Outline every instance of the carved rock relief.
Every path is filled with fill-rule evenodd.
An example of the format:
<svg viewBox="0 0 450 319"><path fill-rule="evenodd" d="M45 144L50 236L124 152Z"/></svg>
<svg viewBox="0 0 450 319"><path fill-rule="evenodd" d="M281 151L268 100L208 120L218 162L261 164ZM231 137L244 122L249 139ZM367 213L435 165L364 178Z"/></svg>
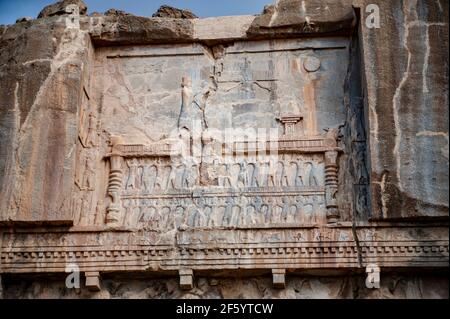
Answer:
<svg viewBox="0 0 450 319"><path fill-rule="evenodd" d="M323 121L320 114L334 117L334 127L338 127L344 117L340 97L343 92L333 93L329 90L331 83L343 79L340 70L330 71L339 56L346 59L348 54L340 47L347 41L335 40L311 43L324 51L334 51L338 56L311 51L310 46L297 40L235 44L230 47L218 46L211 51L200 45L152 46L119 52L109 48L97 49L96 60L99 76L95 77L93 95L80 110L79 156L76 183L78 188L73 207L78 225L105 224L130 227L146 227L162 230L184 225L188 227L235 227L244 225L283 224L310 224L332 222L339 220L337 170L340 151L335 131L328 126L330 119ZM226 129L265 129L263 138L259 135L250 143L244 137L226 145ZM167 197L192 198L196 193L205 198L229 198L227 203L198 204L192 203L165 203ZM156 206L148 203L156 198L160 202ZM217 131L225 137L217 139Z"/></svg>

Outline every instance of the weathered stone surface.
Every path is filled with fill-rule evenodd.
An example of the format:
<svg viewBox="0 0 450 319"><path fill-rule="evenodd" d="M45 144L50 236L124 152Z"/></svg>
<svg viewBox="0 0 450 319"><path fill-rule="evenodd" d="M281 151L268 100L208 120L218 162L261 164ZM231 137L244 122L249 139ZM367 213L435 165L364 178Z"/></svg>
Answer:
<svg viewBox="0 0 450 319"><path fill-rule="evenodd" d="M269 6L265 7L263 14L257 17L247 31L249 37L297 36L314 33L327 33L348 32L356 25L356 18L354 10L349 1L342 0L338 1L325 1L321 0L313 1L287 0L280 0L273 6Z"/></svg>
<svg viewBox="0 0 450 319"><path fill-rule="evenodd" d="M81 15L85 15L87 11L87 7L82 0L63 0L47 6L39 13L38 18L43 18L60 15L64 15L69 13L71 12L67 12L67 6L71 5L75 5L79 7L79 14Z"/></svg>
<svg viewBox="0 0 450 319"><path fill-rule="evenodd" d="M99 45L119 45L159 43L164 43L187 42L193 39L193 25L191 20L185 19L157 18L150 18L140 17L124 14L116 14L107 16L102 19L102 25L92 35L92 40Z"/></svg>
<svg viewBox="0 0 450 319"><path fill-rule="evenodd" d="M220 17L199 19L193 20L194 32L194 38L205 42L213 44L216 42L220 43L224 41L231 41L246 38L246 32L255 18L254 16L229 16L225 17Z"/></svg>
<svg viewBox="0 0 450 319"><path fill-rule="evenodd" d="M448 266L448 71L441 68L448 65L448 4L437 1L313 1L279 0L258 16L226 17L199 19L137 17L114 9L87 17L68 12L0 28L0 234L0 272L5 285L4 297L75 296L75 291L63 289L64 280L44 284L39 278L26 287L16 281L24 274L49 273L62 276L68 263L78 265L94 292L81 291L76 297L204 297L375 298L448 297L448 286L437 273ZM362 275L370 263L381 269L381 289L364 289L364 276L348 277L348 270ZM368 2L380 7L381 29L369 29L365 22ZM148 272L158 275L179 274L167 280L133 280L128 278ZM418 277L385 273L396 269L408 270ZM252 279L232 279L238 274ZM208 278L196 277L199 273L212 275ZM338 277L322 277L338 271ZM306 269L309 276L298 277ZM118 271L127 278L115 277Z"/></svg>
<svg viewBox="0 0 450 319"><path fill-rule="evenodd" d="M448 71L445 67L448 63L448 2L434 1L376 1L380 9L381 29L372 29L362 33L362 44L367 85L368 122L370 137L370 148L372 203L372 213L375 218L386 219L433 217L441 216L447 218L449 210L448 205L448 93Z"/></svg>
<svg viewBox="0 0 450 319"><path fill-rule="evenodd" d="M111 9L107 9L109 10L105 11L104 15L109 16L115 16L126 15L130 15L130 14L125 12L125 11L113 9L113 8Z"/></svg>
<svg viewBox="0 0 450 319"><path fill-rule="evenodd" d="M18 19L17 18L16 23L25 22L31 21L34 19L31 17L23 17Z"/></svg>
<svg viewBox="0 0 450 319"><path fill-rule="evenodd" d="M70 290L65 288L62 280L14 280L10 279L6 281L4 294L4 298L24 298L28 299L43 298L98 298L107 299L111 298L132 299L178 298L187 299L268 299L272 298L295 299L443 299L449 298L448 289L448 281L446 275L426 275L421 277L401 274L386 274L382 277L380 289L367 289L364 284L365 277L343 275L339 277L321 277L292 275L287 278L287 285L285 289L271 288L271 279L267 276L256 278L243 278L239 279L229 278L197 278L194 289L189 291L179 290L178 283L175 279L142 279L128 280L121 278L114 278L105 280L103 290L93 293L82 289L78 295L74 289Z"/></svg>
<svg viewBox="0 0 450 319"><path fill-rule="evenodd" d="M64 23L54 22L50 24L39 21L25 29L19 24L8 27L1 39L1 52L0 57L2 68L1 76L2 88L0 92L2 103L0 111L0 129L2 145L0 159L0 184L1 222L71 223L70 211L63 192L71 192L73 185L71 166L74 158L72 152L76 135L76 118L81 65L76 51L68 50L60 43L69 38L75 43L76 39L83 39L82 34L64 33ZM79 50L84 50L83 43Z"/></svg>
<svg viewBox="0 0 450 319"><path fill-rule="evenodd" d="M188 19L194 19L198 17L195 14L188 10L182 9L178 9L170 6L164 5L163 5L152 15L153 17L166 18Z"/></svg>

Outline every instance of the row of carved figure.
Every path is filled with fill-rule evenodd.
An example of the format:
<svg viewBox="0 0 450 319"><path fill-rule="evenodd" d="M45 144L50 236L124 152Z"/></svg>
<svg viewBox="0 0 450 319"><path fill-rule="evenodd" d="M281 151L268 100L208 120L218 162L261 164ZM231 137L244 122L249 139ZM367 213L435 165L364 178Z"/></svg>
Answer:
<svg viewBox="0 0 450 319"><path fill-rule="evenodd" d="M320 223L324 221L325 217L324 197L318 195L314 196L304 196L301 200L300 198L284 199L279 203L275 203L267 201L250 201L245 204L234 203L231 201L224 205L216 205L212 206L208 205L201 206L195 205L181 206L170 206L163 202L159 205L147 206L145 200L131 199L127 199L123 200L123 209L125 213L125 224L129 226L134 226L147 228L157 230L170 230L178 227L184 224L190 227L226 227L288 223L307 224Z"/></svg>
<svg viewBox="0 0 450 319"><path fill-rule="evenodd" d="M259 187L316 187L324 185L324 167L323 162L308 161L300 158L298 160L290 161L281 160L274 162L262 162L248 163L244 161L237 163L220 163L216 162L204 166L207 170L207 176L211 181L210 185L214 185L226 188ZM149 193L175 190L188 189L199 185L200 170L198 164L186 165L181 163L175 164L164 163L160 164L142 159L133 158L126 161L128 169L124 177L125 190L138 190Z"/></svg>

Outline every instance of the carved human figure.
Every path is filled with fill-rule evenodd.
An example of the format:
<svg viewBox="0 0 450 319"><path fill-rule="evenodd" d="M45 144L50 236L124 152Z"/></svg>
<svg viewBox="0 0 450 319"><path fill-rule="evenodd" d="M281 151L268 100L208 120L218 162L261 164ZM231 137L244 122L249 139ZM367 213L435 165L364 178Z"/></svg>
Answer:
<svg viewBox="0 0 450 319"><path fill-rule="evenodd" d="M185 215L185 209L181 206L177 206L174 211L173 215L174 221L174 227L177 228L181 225L185 223L186 216Z"/></svg>
<svg viewBox="0 0 450 319"><path fill-rule="evenodd" d="M236 205L235 204L232 208L231 212L231 216L229 224L231 226L235 226L239 224L240 216L242 212L242 210L240 206Z"/></svg>
<svg viewBox="0 0 450 319"><path fill-rule="evenodd" d="M270 187L274 187L278 185L277 182L277 165L274 164L274 162L270 162L269 165L268 169L267 182L267 186Z"/></svg>
<svg viewBox="0 0 450 319"><path fill-rule="evenodd" d="M241 162L240 164L239 162L239 169L237 181L237 187L246 187L248 184L248 179L246 170L246 166L245 162Z"/></svg>
<svg viewBox="0 0 450 319"><path fill-rule="evenodd" d="M319 229L314 229L313 234L313 240L316 241L321 241L322 239L322 235Z"/></svg>
<svg viewBox="0 0 450 319"><path fill-rule="evenodd" d="M341 231L339 232L338 241L349 241L350 237L349 233L345 231Z"/></svg>
<svg viewBox="0 0 450 319"><path fill-rule="evenodd" d="M217 226L222 226L222 223L224 215L226 208L225 206L218 206L213 209L211 214L210 214L208 222L208 226L212 227Z"/></svg>
<svg viewBox="0 0 450 319"><path fill-rule="evenodd" d="M164 230L166 231L171 230L175 228L175 222L174 217L175 216L171 215L171 211L170 207L165 206L161 208L161 222L160 227Z"/></svg>
<svg viewBox="0 0 450 319"><path fill-rule="evenodd" d="M313 204L311 203L305 203L303 206L303 219L305 224L312 224L314 221L314 211Z"/></svg>
<svg viewBox="0 0 450 319"><path fill-rule="evenodd" d="M232 187L231 179L229 173L229 169L228 165L224 163L225 164L221 164L219 169L218 180L219 186L224 187Z"/></svg>
<svg viewBox="0 0 450 319"><path fill-rule="evenodd" d="M252 205L248 205L246 209L245 217L243 221L243 224L246 225L253 225L257 223L257 217L255 207Z"/></svg>
<svg viewBox="0 0 450 319"><path fill-rule="evenodd" d="M231 226L233 222L233 211L234 207L231 206L231 203L227 203L229 204L226 206L224 214L223 213L222 224L224 226Z"/></svg>
<svg viewBox="0 0 450 319"><path fill-rule="evenodd" d="M143 218L140 222L144 223L145 227L151 229L156 230L160 229L162 217L156 208L156 207L153 206L149 207L147 214L149 214Z"/></svg>
<svg viewBox="0 0 450 319"><path fill-rule="evenodd" d="M150 223L151 215L150 209L151 207L144 206L140 213L139 217L138 217L136 226L140 227L144 227L148 225Z"/></svg>
<svg viewBox="0 0 450 319"><path fill-rule="evenodd" d="M133 208L133 206L134 208L132 199L128 199L123 201L123 208L125 209L125 213L124 218L126 222L127 217L132 215Z"/></svg>
<svg viewBox="0 0 450 319"><path fill-rule="evenodd" d="M305 182L307 183L306 187L307 186L311 187L318 186L318 182L315 174L315 169L313 163L309 162L305 162L304 164L305 170Z"/></svg>
<svg viewBox="0 0 450 319"><path fill-rule="evenodd" d="M285 196L282 200L282 211L281 215L280 222L286 222L287 218L289 213L290 203L289 197Z"/></svg>
<svg viewBox="0 0 450 319"><path fill-rule="evenodd" d="M88 190L94 190L95 184L95 170L96 154L94 150L87 150L85 162L85 168L83 178L83 184L82 182L83 188L84 188Z"/></svg>
<svg viewBox="0 0 450 319"><path fill-rule="evenodd" d="M138 203L138 199L134 201L134 206L131 212L131 215L126 216L127 224L127 226L131 226L131 227L135 226L135 222L139 217L141 213L141 207Z"/></svg>
<svg viewBox="0 0 450 319"><path fill-rule="evenodd" d="M175 172L174 189L181 189L183 185L185 177L186 167L183 163L177 163L173 166L175 166Z"/></svg>
<svg viewBox="0 0 450 319"><path fill-rule="evenodd" d="M96 116L92 113L90 113L89 116L88 131L85 142L86 147L93 147L97 146L97 121Z"/></svg>
<svg viewBox="0 0 450 319"><path fill-rule="evenodd" d="M167 190L168 180L169 176L171 172L171 165L167 164L166 165L162 165L158 167L158 172L157 181L155 185L155 191L163 191Z"/></svg>
<svg viewBox="0 0 450 319"><path fill-rule="evenodd" d="M207 170L208 180L212 182L215 186L216 185L220 186L218 179L219 175L219 168L220 168L218 159L214 159L211 164L207 166Z"/></svg>
<svg viewBox="0 0 450 319"><path fill-rule="evenodd" d="M205 216L201 210L197 209L195 209L190 212L188 223L190 227L201 227L205 225L206 224L205 221L206 220Z"/></svg>
<svg viewBox="0 0 450 319"><path fill-rule="evenodd" d="M313 213L314 211L312 222L315 223L322 222L326 223L326 211L323 209L325 208L324 197L322 196L317 196L317 195L312 197L313 199Z"/></svg>
<svg viewBox="0 0 450 319"><path fill-rule="evenodd" d="M96 210L94 222L95 225L99 225L100 224L103 219L104 221L105 205L103 199L99 199L96 206Z"/></svg>
<svg viewBox="0 0 450 319"><path fill-rule="evenodd" d="M297 218L298 222L303 223L304 221L304 213L303 209L304 205L304 197L302 196L297 196L295 199L295 203L297 207Z"/></svg>
<svg viewBox="0 0 450 319"><path fill-rule="evenodd" d="M209 94L209 88L206 86L204 91L194 95L192 87L192 79L188 76L183 76L181 84L181 99L182 101L181 110L178 122L178 129L186 129L191 132L193 132L196 126L203 130L204 126L203 111L205 107L207 97Z"/></svg>
<svg viewBox="0 0 450 319"><path fill-rule="evenodd" d="M260 187L259 174L259 163L257 162L255 163L249 164L248 172L248 176L249 186L252 187Z"/></svg>
<svg viewBox="0 0 450 319"><path fill-rule="evenodd" d="M80 217L79 224L87 224L88 222L89 215L90 211L90 198L88 198L86 197L90 195L85 194L87 195L83 196L82 197L82 209Z"/></svg>
<svg viewBox="0 0 450 319"><path fill-rule="evenodd" d="M181 111L178 126L180 128L185 127L189 130L191 128L189 118L189 110L192 105L193 100L192 83L191 78L187 76L183 76L185 77L182 77L181 88L181 101L182 99ZM184 123L187 122L189 123Z"/></svg>
<svg viewBox="0 0 450 319"><path fill-rule="evenodd" d="M305 186L304 177L304 172L303 163L300 158L297 158L297 169L295 177L295 186L300 187Z"/></svg>
<svg viewBox="0 0 450 319"><path fill-rule="evenodd" d="M273 207L272 212L271 219L271 223L279 223L281 222L282 214L283 209L282 206L277 205Z"/></svg>
<svg viewBox="0 0 450 319"><path fill-rule="evenodd" d="M292 186L289 180L290 179L289 174L289 172L286 166L285 166L283 162L282 165L283 165L281 177L281 181L280 185L284 187Z"/></svg>
<svg viewBox="0 0 450 319"><path fill-rule="evenodd" d="M74 218L79 224L79 221L81 218L83 206L83 199L81 194L80 197L78 197L74 198L73 203L74 201Z"/></svg>
<svg viewBox="0 0 450 319"><path fill-rule="evenodd" d="M239 180L239 175L241 168L240 164L239 163L235 163L233 164L229 164L228 169L229 167L229 170L228 175L230 176L231 184L232 186L236 188L239 187L243 187L243 183L240 183Z"/></svg>
<svg viewBox="0 0 450 319"><path fill-rule="evenodd" d="M298 166L297 162L293 161L292 160L289 164L288 172L289 184L291 186L300 186L298 185L297 184L297 180Z"/></svg>
<svg viewBox="0 0 450 319"><path fill-rule="evenodd" d="M286 222L289 223L294 223L298 221L297 216L297 206L295 205L290 205L288 213L286 217Z"/></svg>
<svg viewBox="0 0 450 319"><path fill-rule="evenodd" d="M176 189L177 181L177 170L175 166L169 166L168 172L167 183L164 188L166 190Z"/></svg>
<svg viewBox="0 0 450 319"><path fill-rule="evenodd" d="M191 169L189 187L193 187L200 184L200 170L199 165L195 164L191 166Z"/></svg>
<svg viewBox="0 0 450 319"><path fill-rule="evenodd" d="M127 161L127 166L129 167L129 171L128 178L126 184L126 189L136 189L137 187L137 180L139 163L137 159L136 158L132 158L134 159Z"/></svg>
<svg viewBox="0 0 450 319"><path fill-rule="evenodd" d="M325 204L325 199L323 195L317 195L315 196L314 197L314 201L315 209L317 212L317 214L321 214L324 212L325 212L326 205Z"/></svg>
<svg viewBox="0 0 450 319"><path fill-rule="evenodd" d="M260 224L263 224L269 221L270 220L269 209L268 205L264 204L262 204L260 210L259 217L258 219Z"/></svg>
<svg viewBox="0 0 450 319"><path fill-rule="evenodd" d="M209 221L212 214L213 210L211 206L205 206L203 212L204 216L204 220L203 221L202 226L207 226L209 225Z"/></svg>
<svg viewBox="0 0 450 319"><path fill-rule="evenodd" d="M264 187L268 186L268 177L270 169L269 163L265 162L262 162L259 166L259 174L258 179L259 185L260 187Z"/></svg>
<svg viewBox="0 0 450 319"><path fill-rule="evenodd" d="M278 161L276 171L276 175L275 186L283 186L284 172L284 164L282 161Z"/></svg>
<svg viewBox="0 0 450 319"><path fill-rule="evenodd" d="M145 191L152 193L155 187L155 185L157 178L158 171L156 165L150 165L152 166L145 165L143 168L143 173L142 180Z"/></svg>

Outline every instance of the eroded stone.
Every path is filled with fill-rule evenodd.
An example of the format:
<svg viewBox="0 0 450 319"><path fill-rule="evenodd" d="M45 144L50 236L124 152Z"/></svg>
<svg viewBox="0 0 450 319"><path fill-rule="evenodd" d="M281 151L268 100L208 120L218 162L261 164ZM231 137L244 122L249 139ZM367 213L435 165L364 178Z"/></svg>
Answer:
<svg viewBox="0 0 450 319"><path fill-rule="evenodd" d="M198 18L195 14L188 10L178 9L170 6L164 5L163 5L152 15L153 17L166 18L187 19L193 19Z"/></svg>
<svg viewBox="0 0 450 319"><path fill-rule="evenodd" d="M38 18L45 18L53 16L62 15L68 14L72 12L69 8L69 11L68 9L69 6L74 5L78 7L79 9L79 14L81 15L85 15L87 11L87 7L82 0L63 0L47 6L39 13Z"/></svg>
<svg viewBox="0 0 450 319"><path fill-rule="evenodd" d="M422 269L437 271L448 268L448 171L448 110L440 109L447 99L448 73L438 71L448 49L437 36L448 31L448 4L419 1L408 3L380 2L384 31L368 29L364 24L364 3L281 0L258 16L185 19L181 16L145 18L110 9L104 15L78 16L72 3L71 10L48 9L41 19L0 27L0 176L0 273L6 280L4 295L42 296L61 291L60 283L43 284L38 281L26 287L14 281L22 272L65 274L67 261L75 261L86 276L86 285L97 292L80 292L79 297L204 297L375 298L444 296L442 278L428 278ZM346 271L363 274L369 264L375 264L381 271L380 289L364 289L364 276L348 277ZM130 281L130 288L123 288L114 273L159 275L178 274L179 279ZM385 274L385 270L408 269L419 277L404 279L398 287L396 276ZM244 275L257 277L253 279L216 279L215 275L232 277ZM101 286L98 274L105 272L114 277ZM192 269L208 276L194 281ZM305 278L295 278L296 271L314 274ZM431 288L426 293L420 289L422 283ZM233 129L233 140L224 133ZM322 277L341 272L341 277Z"/></svg>

